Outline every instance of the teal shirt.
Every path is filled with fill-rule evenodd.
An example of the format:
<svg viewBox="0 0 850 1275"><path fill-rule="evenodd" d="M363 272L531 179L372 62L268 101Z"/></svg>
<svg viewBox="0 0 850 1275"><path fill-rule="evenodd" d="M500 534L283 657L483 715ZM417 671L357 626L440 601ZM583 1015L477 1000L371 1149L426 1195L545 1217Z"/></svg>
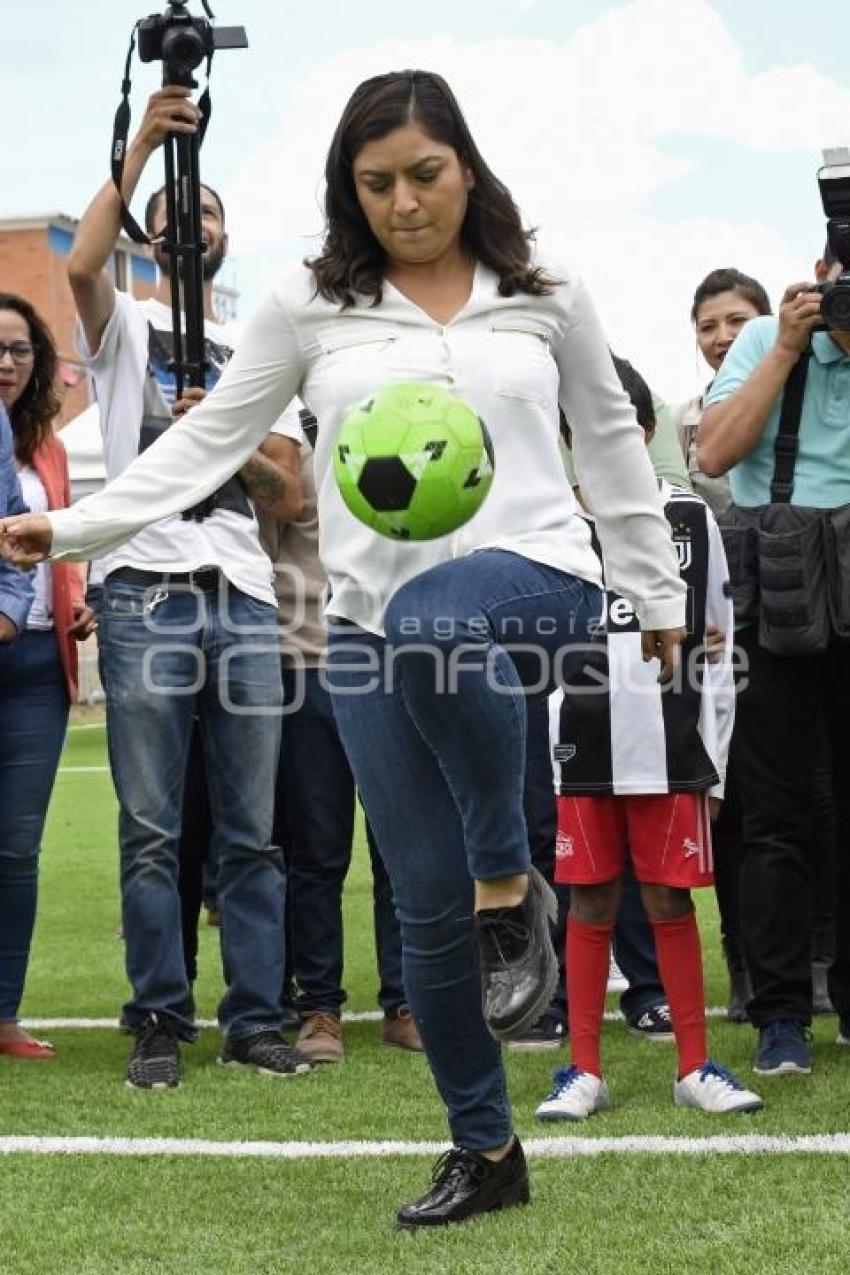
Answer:
<svg viewBox="0 0 850 1275"><path fill-rule="evenodd" d="M850 503L850 360L825 332L814 333L802 415L791 503L803 506L833 508ZM706 407L722 401L739 390L776 341L779 321L775 316L756 317L744 326L727 355L706 398ZM771 410L762 436L752 451L729 472L733 502L740 506L750 507L769 503L774 464L774 442L778 431L781 403L781 395Z"/></svg>

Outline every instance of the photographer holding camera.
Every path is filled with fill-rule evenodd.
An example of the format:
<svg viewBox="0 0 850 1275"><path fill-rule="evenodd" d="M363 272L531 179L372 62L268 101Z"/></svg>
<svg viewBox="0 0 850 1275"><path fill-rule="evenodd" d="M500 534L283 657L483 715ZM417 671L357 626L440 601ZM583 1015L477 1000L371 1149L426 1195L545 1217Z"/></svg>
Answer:
<svg viewBox="0 0 850 1275"><path fill-rule="evenodd" d="M729 472L733 505L723 519L740 648L748 655L748 678L738 694L736 746L744 821L741 875L741 918L744 952L754 991L747 1011L760 1036L753 1070L761 1075L810 1074L812 1061L808 1045L812 1008L809 908L813 873L811 831L813 770L827 736L838 826L837 934L835 959L829 975L830 996L840 1018L838 1043L850 1044L850 797L846 780L850 759L850 655L848 611L850 492L850 315L835 253L835 224L831 219L829 245L815 268L818 286L801 281L786 289L778 315L751 318L729 351L708 394L699 434L699 466L710 478ZM826 168L820 184L827 216L850 192L850 167Z"/></svg>
<svg viewBox="0 0 850 1275"><path fill-rule="evenodd" d="M219 870L222 954L229 985L218 1012L225 1038L221 1061L285 1075L309 1069L280 1037L284 884L282 852L271 844L274 785L279 753L281 686L271 565L260 544L253 501L278 518L291 518L301 505L297 442L273 431L236 475L193 511L162 520L107 556L101 623L110 761L120 807L121 887L127 973L133 990L122 1017L136 1037L128 1068L128 1084L145 1089L179 1085L179 1040L195 1039L181 943L178 856L187 755L194 713L199 719ZM106 268L121 228L121 196L111 180L98 192L79 225L67 266L81 325L80 345L94 377L109 481L213 387L232 350L233 333L214 319L211 285L227 251L223 206L212 188L200 187L202 235L205 387L188 388L176 402L172 289L163 237L168 190L157 191L147 203L146 222L161 275L156 294L142 303L116 289ZM186 86L170 85L152 94L138 132L126 154L121 194L129 203L146 163L171 135L192 135L200 118Z"/></svg>

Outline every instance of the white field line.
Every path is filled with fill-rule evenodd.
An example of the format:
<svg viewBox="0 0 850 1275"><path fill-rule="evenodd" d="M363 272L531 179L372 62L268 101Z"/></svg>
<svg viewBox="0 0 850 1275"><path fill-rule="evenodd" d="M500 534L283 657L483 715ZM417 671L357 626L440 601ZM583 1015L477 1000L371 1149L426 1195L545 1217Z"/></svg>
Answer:
<svg viewBox="0 0 850 1275"><path fill-rule="evenodd" d="M92 1155L130 1157L146 1156L167 1157L251 1158L284 1160L351 1159L434 1156L445 1150L445 1143L426 1141L332 1141L328 1142L216 1141L197 1139L105 1137L0 1136L0 1155ZM522 1144L527 1155L534 1158L581 1158L611 1154L704 1157L718 1155L762 1156L773 1155L801 1155L850 1156L850 1133L828 1135L784 1136L743 1135L696 1138L638 1135L620 1137L529 1139Z"/></svg>
<svg viewBox="0 0 850 1275"><path fill-rule="evenodd" d="M80 1030L93 1029L117 1029L119 1024L116 1018L74 1017L32 1017L22 1020L22 1026L29 1030L48 1031L66 1029ZM383 1014L379 1011L342 1012L342 1022L374 1022L382 1020ZM726 1008L718 1005L706 1008L706 1018L721 1018L726 1016ZM618 1011L605 1011L604 1018L606 1022L623 1022L623 1014ZM195 1024L199 1029L218 1027L217 1021L210 1019L198 1019Z"/></svg>
<svg viewBox="0 0 850 1275"><path fill-rule="evenodd" d="M59 766L57 773L57 777L66 774L109 773L109 766L103 765L94 765L90 766Z"/></svg>
<svg viewBox="0 0 850 1275"><path fill-rule="evenodd" d="M69 732L97 730L105 730L106 723L104 719L103 721L88 723L82 723L71 725L67 728Z"/></svg>

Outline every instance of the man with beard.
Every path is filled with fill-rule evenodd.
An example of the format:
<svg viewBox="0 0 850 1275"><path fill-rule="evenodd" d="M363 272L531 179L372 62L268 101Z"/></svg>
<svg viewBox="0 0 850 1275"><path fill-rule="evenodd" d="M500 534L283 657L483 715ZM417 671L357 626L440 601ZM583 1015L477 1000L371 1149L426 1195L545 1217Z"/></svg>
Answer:
<svg viewBox="0 0 850 1275"><path fill-rule="evenodd" d="M180 1083L179 1042L194 1040L192 1004L182 948L178 866L187 757L194 720L199 727L213 824L212 851L218 864L222 955L228 986L217 1015L225 1037L219 1061L285 1077L310 1069L281 1036L284 874L281 850L271 844L274 788L279 749L281 686L271 565L259 543L254 501L276 518L292 518L301 505L297 444L282 425L231 479L200 506L155 524L106 557L100 629L111 767L120 806L121 891L127 974L132 990L121 1019L135 1036L126 1083L140 1089L173 1088ZM107 267L121 228L121 199L110 181L97 194L80 222L67 266L80 321L79 343L94 378L109 481L216 383L232 350L233 331L217 322L212 307L212 281L227 252L223 205L214 190L202 186L206 384L175 401L171 298L167 256L159 243L154 250L161 277L154 296L142 302L116 290ZM170 133L195 132L200 115L183 88L167 87L152 95L137 135L127 150L122 194L129 203L146 163ZM145 216L150 235L161 236L166 220L164 191L150 199Z"/></svg>

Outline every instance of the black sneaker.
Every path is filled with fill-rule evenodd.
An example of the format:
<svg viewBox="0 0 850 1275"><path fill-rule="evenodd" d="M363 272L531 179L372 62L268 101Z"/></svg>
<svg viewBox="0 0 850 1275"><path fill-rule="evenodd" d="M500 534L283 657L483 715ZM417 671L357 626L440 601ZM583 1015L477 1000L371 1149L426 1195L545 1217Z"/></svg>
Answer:
<svg viewBox="0 0 850 1275"><path fill-rule="evenodd" d="M669 1006L665 1003L648 1009L636 1019L628 1023L629 1031L636 1035L655 1041L671 1041L675 1040Z"/></svg>
<svg viewBox="0 0 850 1275"><path fill-rule="evenodd" d="M175 1088L181 1083L179 1062L180 1058L178 1038L167 1019L162 1019L153 1012L138 1031L128 1065L126 1083L128 1087L145 1090Z"/></svg>
<svg viewBox="0 0 850 1275"><path fill-rule="evenodd" d="M547 1012L520 1037L513 1036L508 1043L509 1050L531 1052L553 1050L559 1048L569 1037L563 1020Z"/></svg>
<svg viewBox="0 0 850 1275"><path fill-rule="evenodd" d="M839 1046L850 1046L850 1016L839 1016L839 1029L836 1042Z"/></svg>
<svg viewBox="0 0 850 1275"><path fill-rule="evenodd" d="M514 1138L512 1148L502 1160L494 1162L475 1152L454 1147L437 1159L432 1172L432 1185L426 1194L400 1209L397 1214L397 1225L403 1229L413 1230L421 1227L440 1226L463 1221L485 1213L528 1203L530 1196L528 1173L524 1154L519 1140Z"/></svg>
<svg viewBox="0 0 850 1275"><path fill-rule="evenodd" d="M496 1039L508 1039L522 1035L534 1024L551 1002L558 979L558 966L550 932L550 921L554 924L558 907L555 895L540 873L532 866L529 876L529 885L523 902L514 907L480 910L475 916L480 955L482 986L482 1007L487 1028Z"/></svg>
<svg viewBox="0 0 850 1275"><path fill-rule="evenodd" d="M809 1047L812 1037L807 1022L800 1020L774 1020L760 1027L758 1048L753 1067L754 1073L765 1076L781 1076L791 1074L810 1075L812 1068L811 1051Z"/></svg>
<svg viewBox="0 0 850 1275"><path fill-rule="evenodd" d="M218 1061L220 1065L232 1067L242 1066L250 1068L263 1075L285 1077L308 1073L311 1069L311 1064L306 1058L284 1040L280 1033L275 1031L265 1031L249 1036L236 1039L225 1038Z"/></svg>

